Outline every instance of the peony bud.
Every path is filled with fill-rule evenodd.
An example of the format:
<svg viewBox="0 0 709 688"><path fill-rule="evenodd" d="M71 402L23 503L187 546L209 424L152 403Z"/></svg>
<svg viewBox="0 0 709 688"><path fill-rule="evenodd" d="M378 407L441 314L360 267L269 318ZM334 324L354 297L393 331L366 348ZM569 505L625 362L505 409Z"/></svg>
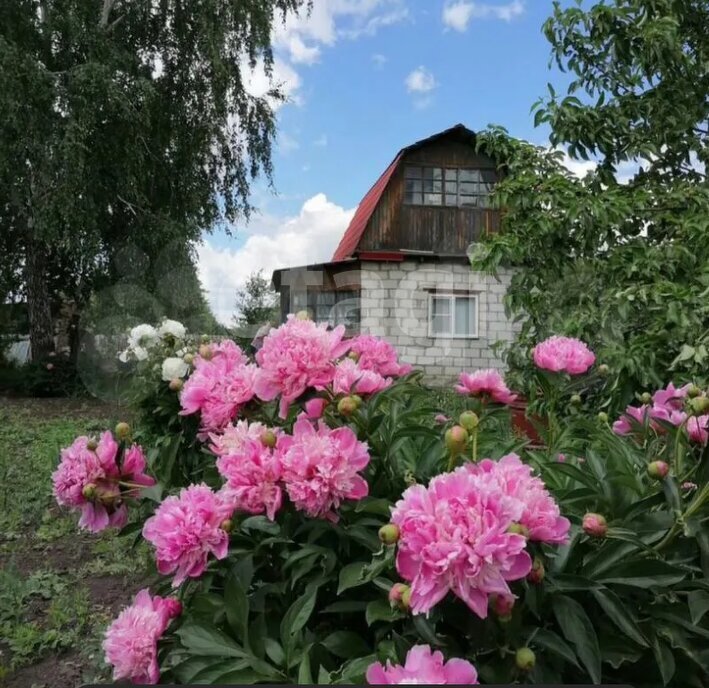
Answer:
<svg viewBox="0 0 709 688"><path fill-rule="evenodd" d="M690 384L690 385L687 391L687 395L690 399L693 398L697 397L701 395L701 390L698 386L694 384Z"/></svg>
<svg viewBox="0 0 709 688"><path fill-rule="evenodd" d="M221 522L220 526L219 526L221 530L225 531L226 533L230 533L233 529L234 525L232 520L230 519L225 519L225 520Z"/></svg>
<svg viewBox="0 0 709 688"><path fill-rule="evenodd" d="M529 671L535 667L536 659L534 652L526 646L517 650L515 658L516 664L519 669L523 671Z"/></svg>
<svg viewBox="0 0 709 688"><path fill-rule="evenodd" d="M652 397L650 393L646 392L645 392L640 395L640 401L644 404L648 404L652 402Z"/></svg>
<svg viewBox="0 0 709 688"><path fill-rule="evenodd" d="M205 360L211 360L213 356L213 352L211 346L207 344L202 344L199 348L199 356Z"/></svg>
<svg viewBox="0 0 709 688"><path fill-rule="evenodd" d="M174 392L178 392L182 390L184 384L182 380L178 378L173 378L169 383L169 389Z"/></svg>
<svg viewBox="0 0 709 688"><path fill-rule="evenodd" d="M181 602L177 599L173 597L168 597L163 600L164 605L170 618L175 618L182 613L182 606Z"/></svg>
<svg viewBox="0 0 709 688"><path fill-rule="evenodd" d="M494 612L501 622L507 622L511 620L512 612L515 602L515 598L510 595L501 594L493 596L492 603L493 610Z"/></svg>
<svg viewBox="0 0 709 688"><path fill-rule="evenodd" d="M545 577L545 569L544 565L543 560L538 557L535 557L533 563L532 568L527 576L527 581L533 584L537 585L542 583Z"/></svg>
<svg viewBox="0 0 709 688"><path fill-rule="evenodd" d="M96 485L92 483L88 483L83 487L82 491L82 495L85 499L90 501L96 498L97 494L97 489Z"/></svg>
<svg viewBox="0 0 709 688"><path fill-rule="evenodd" d="M119 422L115 427L114 431L116 436L120 440L126 440L130 437L131 433L131 429L127 422Z"/></svg>
<svg viewBox="0 0 709 688"><path fill-rule="evenodd" d="M692 411L697 415L701 415L709 411L709 398L705 396L698 396L689 400L689 405Z"/></svg>
<svg viewBox="0 0 709 688"><path fill-rule="evenodd" d="M588 513L583 517L582 526L584 532L590 536L595 537L602 538L606 535L608 528L606 520L602 515L595 513Z"/></svg>
<svg viewBox="0 0 709 688"><path fill-rule="evenodd" d="M348 354L348 358L356 362L358 362L360 358L360 354L354 351L350 351Z"/></svg>
<svg viewBox="0 0 709 688"><path fill-rule="evenodd" d="M307 310L301 310L295 314L295 318L299 320L309 320L310 316Z"/></svg>
<svg viewBox="0 0 709 688"><path fill-rule="evenodd" d="M188 353L183 356L183 361L188 365L192 365L194 361L194 354L190 353Z"/></svg>
<svg viewBox="0 0 709 688"><path fill-rule="evenodd" d="M275 447L277 440L277 436L273 430L267 429L261 434L260 439L262 444L266 447L271 448Z"/></svg>
<svg viewBox="0 0 709 688"><path fill-rule="evenodd" d="M529 536L529 531L527 527L522 524L516 522L511 524L508 528L506 532L510 534L516 534L521 535L526 538L530 537Z"/></svg>
<svg viewBox="0 0 709 688"><path fill-rule="evenodd" d="M658 460L648 463L647 470L649 476L655 479L660 480L665 478L669 472L670 468L668 464L665 461Z"/></svg>
<svg viewBox="0 0 709 688"><path fill-rule="evenodd" d="M386 545L393 545L399 540L399 527L394 524L390 523L381 527L378 532L379 538L382 543Z"/></svg>
<svg viewBox="0 0 709 688"><path fill-rule="evenodd" d="M326 399L322 398L314 398L307 401L304 405L306 416L311 419L317 419L321 418L328 403Z"/></svg>
<svg viewBox="0 0 709 688"><path fill-rule="evenodd" d="M479 418L476 413L470 411L466 411L461 413L459 417L459 423L465 430L469 431L473 431L478 427L479 423Z"/></svg>
<svg viewBox="0 0 709 688"><path fill-rule="evenodd" d="M90 451L94 451L96 450L98 446L98 442L93 438L92 438L87 441L86 448Z"/></svg>
<svg viewBox="0 0 709 688"><path fill-rule="evenodd" d="M401 599L403 594L409 587L408 585L401 583L395 583L391 588L389 592L388 597L390 603L392 607L399 606L401 603Z"/></svg>
<svg viewBox="0 0 709 688"><path fill-rule="evenodd" d="M598 366L598 371L600 375L605 377L609 374L610 370L609 366L606 364L602 364Z"/></svg>
<svg viewBox="0 0 709 688"><path fill-rule="evenodd" d="M607 413L603 412L599 412L597 416L598 420L602 423L607 423L608 421L608 417Z"/></svg>
<svg viewBox="0 0 709 688"><path fill-rule="evenodd" d="M48 371L52 371L54 368L54 364L50 363L48 363L46 364L46 368Z"/></svg>
<svg viewBox="0 0 709 688"><path fill-rule="evenodd" d="M209 343L210 339L209 335L205 334L202 334L200 338L202 343L206 343L205 344Z"/></svg>
<svg viewBox="0 0 709 688"><path fill-rule="evenodd" d="M358 405L356 399L352 396L346 396L339 401L337 406L338 412L342 415L347 417L353 415L357 411Z"/></svg>
<svg viewBox="0 0 709 688"><path fill-rule="evenodd" d="M576 394L573 394L570 399L570 403L575 406L578 406L582 404L582 399L580 395Z"/></svg>
<svg viewBox="0 0 709 688"><path fill-rule="evenodd" d="M438 413L434 417L434 422L439 425L445 425L450 419L450 418L443 414Z"/></svg>
<svg viewBox="0 0 709 688"><path fill-rule="evenodd" d="M459 425L456 425L446 431L445 436L445 445L451 454L458 454L464 451L468 441L469 434L464 428Z"/></svg>
<svg viewBox="0 0 709 688"><path fill-rule="evenodd" d="M354 394L355 395L351 395L351 397L354 401L356 405L357 410L358 409L362 406L363 401L360 395Z"/></svg>
<svg viewBox="0 0 709 688"><path fill-rule="evenodd" d="M406 585L406 589L402 591L401 596L399 601L400 607L403 611L408 611L410 608L411 600L411 596L412 592L410 587Z"/></svg>

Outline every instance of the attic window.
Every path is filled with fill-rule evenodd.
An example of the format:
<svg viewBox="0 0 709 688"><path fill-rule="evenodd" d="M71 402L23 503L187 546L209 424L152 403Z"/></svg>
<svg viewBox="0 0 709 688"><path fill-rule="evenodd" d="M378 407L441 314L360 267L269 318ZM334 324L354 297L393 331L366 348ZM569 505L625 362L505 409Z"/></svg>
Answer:
<svg viewBox="0 0 709 688"><path fill-rule="evenodd" d="M424 167L421 166L405 165L405 190L404 203L412 205L440 206L471 208L489 208L489 196L496 179L495 171L491 169Z"/></svg>

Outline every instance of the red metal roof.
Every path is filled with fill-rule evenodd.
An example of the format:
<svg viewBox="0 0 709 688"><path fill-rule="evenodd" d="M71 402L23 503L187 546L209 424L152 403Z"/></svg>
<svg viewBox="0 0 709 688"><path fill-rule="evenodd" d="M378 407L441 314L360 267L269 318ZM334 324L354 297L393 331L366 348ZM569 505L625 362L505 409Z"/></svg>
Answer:
<svg viewBox="0 0 709 688"><path fill-rule="evenodd" d="M439 138L453 134L466 138L474 138L476 134L461 124L458 124L450 128L414 143L400 150L396 157L367 193L361 201L332 258L333 262L341 261L353 256L363 235L369 220L377 205L390 179L397 168L399 163L405 154L413 149L431 142Z"/></svg>
<svg viewBox="0 0 709 688"><path fill-rule="evenodd" d="M400 152L364 197L358 207L333 256L333 261L340 261L352 256L360 241L370 218L402 156L403 152Z"/></svg>

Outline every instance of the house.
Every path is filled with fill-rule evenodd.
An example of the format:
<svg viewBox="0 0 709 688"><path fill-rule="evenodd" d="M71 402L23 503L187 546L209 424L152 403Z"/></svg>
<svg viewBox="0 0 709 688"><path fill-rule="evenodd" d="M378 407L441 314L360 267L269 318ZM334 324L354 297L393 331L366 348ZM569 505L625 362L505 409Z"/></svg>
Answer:
<svg viewBox="0 0 709 688"><path fill-rule="evenodd" d="M472 271L468 257L470 247L487 233L499 231L500 211L490 207L489 195L500 174L496 162L476 151L475 133L460 124L402 149L361 201L332 258L328 262L274 271L273 286L281 295L281 316L307 309L314 321L346 326L348 334L367 333L384 337L398 348L402 360L424 369L430 383L447 384L463 369L504 367L491 348L497 340L509 340L514 334L513 324L504 316L503 298L512 273L503 271L499 279Z"/></svg>

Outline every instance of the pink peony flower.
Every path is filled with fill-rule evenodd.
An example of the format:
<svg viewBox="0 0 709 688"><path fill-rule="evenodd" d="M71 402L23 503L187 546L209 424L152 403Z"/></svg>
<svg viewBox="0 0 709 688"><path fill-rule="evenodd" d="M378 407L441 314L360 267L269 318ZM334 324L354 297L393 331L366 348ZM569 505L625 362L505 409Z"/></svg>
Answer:
<svg viewBox="0 0 709 688"><path fill-rule="evenodd" d="M80 528L96 533L110 527L121 528L126 524L128 516L125 498L137 496L141 486L155 485L154 479L145 474L145 458L141 447L134 445L126 450L121 461L119 454L119 446L110 432L104 432L94 447L89 449L89 437L80 436L67 448L61 450L60 464L52 476L54 495L59 505L81 510ZM133 486L127 488L120 483L129 483Z"/></svg>
<svg viewBox="0 0 709 688"><path fill-rule="evenodd" d="M205 358L198 355L194 361L194 371L186 381L180 395L181 410L179 415L189 415L200 412L202 434L221 430L235 417L239 410L255 396L254 385L257 371L256 367L248 363L248 359L237 345L229 339L211 347L211 358Z"/></svg>
<svg viewBox="0 0 709 688"><path fill-rule="evenodd" d="M306 402L304 406L306 415L309 419L316 420L321 418L328 403L326 399L317 397L319 398L313 398Z"/></svg>
<svg viewBox="0 0 709 688"><path fill-rule="evenodd" d="M559 336L553 336L536 345L533 352L533 358L537 367L555 372L565 372L571 375L583 374L592 366L595 360L595 356L583 342L577 339Z"/></svg>
<svg viewBox="0 0 709 688"><path fill-rule="evenodd" d="M157 642L169 624L170 620L181 613L181 606L178 600L171 598L151 597L147 589L142 589L134 599L133 604L123 609L106 631L103 646L106 662L114 666L113 681L128 679L133 683L142 684L157 684L160 676L157 658Z"/></svg>
<svg viewBox="0 0 709 688"><path fill-rule="evenodd" d="M557 462L560 463L566 463L567 459L566 455L562 453L559 453L557 456Z"/></svg>
<svg viewBox="0 0 709 688"><path fill-rule="evenodd" d="M493 369L487 369L485 370L479 370L474 373L470 373L462 372L459 377L459 382L455 388L457 392L464 395L489 397L493 401L502 404L508 404L514 401L518 396L512 393L505 384L503 379L499 372Z"/></svg>
<svg viewBox="0 0 709 688"><path fill-rule="evenodd" d="M690 417L687 423L687 431L691 441L701 445L706 445L709 441L709 414L696 417Z"/></svg>
<svg viewBox="0 0 709 688"><path fill-rule="evenodd" d="M227 533L219 526L232 515L233 507L223 496L215 493L205 484L183 488L178 496L169 496L159 506L143 527L143 537L155 547L158 571L164 575L175 573L172 587L177 587L188 577L199 577L205 570L210 552L218 559L226 558L229 539Z"/></svg>
<svg viewBox="0 0 709 688"><path fill-rule="evenodd" d="M434 416L434 422L439 425L444 425L450 421L451 420L448 416L439 413Z"/></svg>
<svg viewBox="0 0 709 688"><path fill-rule="evenodd" d="M532 468L521 461L518 455L510 454L497 461L486 459L476 464L472 463L465 464L465 468L477 478L479 490L494 492L504 501L510 501L510 510L520 514L516 521L529 530L529 540L554 544L565 544L568 540L569 520L561 516L558 505L546 489L541 479L532 475Z"/></svg>
<svg viewBox="0 0 709 688"><path fill-rule="evenodd" d="M234 455L239 454L243 447L247 444L249 440L260 440L261 436L269 428L260 422L249 423L245 420L240 420L233 424L229 424L219 433L210 433L208 438L212 441L208 448L217 456ZM278 435L282 433L279 428L272 431Z"/></svg>
<svg viewBox="0 0 709 688"><path fill-rule="evenodd" d="M633 432L636 424L644 425L650 412L650 406L646 404L639 407L633 406L628 406L621 417L613 423L612 429L615 434L622 435L626 435Z"/></svg>
<svg viewBox="0 0 709 688"><path fill-rule="evenodd" d="M582 527L585 533L589 535L589 536L603 538L606 534L608 529L607 522L604 516L596 513L586 513L582 520Z"/></svg>
<svg viewBox="0 0 709 688"><path fill-rule="evenodd" d="M266 401L270 401L281 395L280 414L282 418L286 417L290 404L310 388L321 390L328 386L333 380L335 372L334 361L346 353L350 344L342 341L345 327L340 326L329 332L325 324L316 325L312 320L301 320L290 315L286 323L271 331L265 338L261 349L256 353L256 360L260 367L255 380L255 390L259 397Z"/></svg>
<svg viewBox="0 0 709 688"><path fill-rule="evenodd" d="M373 394L382 390L390 386L393 381L391 378L386 378L374 371L362 368L351 359L347 358L340 362L336 367L333 383L333 391L337 394Z"/></svg>
<svg viewBox="0 0 709 688"><path fill-rule="evenodd" d="M440 651L432 651L428 645L416 645L411 648L407 654L404 666L398 665L393 665L388 660L385 666L378 662L370 665L366 674L366 680L370 685L403 684L439 685L448 684L457 685L478 684L477 671L471 663L465 660L456 658L451 659L446 662L443 655Z"/></svg>
<svg viewBox="0 0 709 688"><path fill-rule="evenodd" d="M358 364L361 369L370 370L384 377L398 377L408 374L412 369L411 365L399 363L396 349L385 340L374 336L365 334L352 338L350 350L356 355Z"/></svg>
<svg viewBox="0 0 709 688"><path fill-rule="evenodd" d="M242 511L252 514L266 513L269 519L273 520L282 503L282 490L280 485L281 471L280 461L271 449L263 445L262 441L250 439L245 441L236 454L228 454L220 456L216 463L218 471L226 480L226 484L221 493L232 505L234 510Z"/></svg>
<svg viewBox="0 0 709 688"><path fill-rule="evenodd" d="M481 488L481 481L468 468L462 467L453 472L440 475L432 479L428 487L415 485L408 488L394 507L391 521L401 529L396 564L400 577L411 582L411 606L413 613L425 613L443 599L449 590L459 597L482 619L488 614L488 594L511 594L507 582L525 577L531 569L531 559L525 550L526 540L522 535L508 532L509 527L520 519L523 511L521 502Z"/></svg>
<svg viewBox="0 0 709 688"><path fill-rule="evenodd" d="M685 399L692 384L688 384L678 389L670 382L665 389L661 389L655 392L652 398L654 407L664 407L676 410L681 410Z"/></svg>
<svg viewBox="0 0 709 688"><path fill-rule="evenodd" d="M360 500L368 494L368 483L359 473L368 465L370 459L366 444L358 441L354 432L349 428L343 427L332 430L322 423L316 427L302 415L293 426L293 436L283 436L279 441L276 452L280 458L283 478L289 497L297 509L312 517L323 517L333 521L338 520L335 511L344 499Z"/></svg>

